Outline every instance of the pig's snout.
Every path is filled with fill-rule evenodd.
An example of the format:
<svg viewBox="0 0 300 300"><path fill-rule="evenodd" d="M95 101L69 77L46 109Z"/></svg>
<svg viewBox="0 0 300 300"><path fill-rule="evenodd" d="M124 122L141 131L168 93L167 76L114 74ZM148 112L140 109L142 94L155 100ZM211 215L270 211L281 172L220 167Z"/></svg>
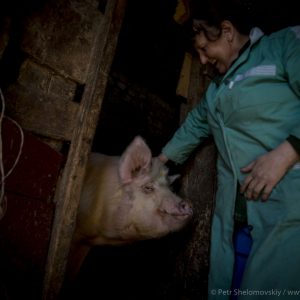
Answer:
<svg viewBox="0 0 300 300"><path fill-rule="evenodd" d="M179 211L180 211L182 215L192 216L193 212L192 206L189 202L185 201L181 201L179 204Z"/></svg>
<svg viewBox="0 0 300 300"><path fill-rule="evenodd" d="M160 213L165 214L176 218L183 219L181 218L186 219L191 217L193 213L193 211L192 207L190 203L184 200L175 205L171 205L163 208L160 208L159 211Z"/></svg>

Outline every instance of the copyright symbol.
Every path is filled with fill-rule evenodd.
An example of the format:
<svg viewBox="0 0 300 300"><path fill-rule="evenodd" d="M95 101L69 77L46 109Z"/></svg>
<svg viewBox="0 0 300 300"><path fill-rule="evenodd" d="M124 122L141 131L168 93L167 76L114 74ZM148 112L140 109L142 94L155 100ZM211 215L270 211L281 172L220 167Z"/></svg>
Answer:
<svg viewBox="0 0 300 300"><path fill-rule="evenodd" d="M211 289L211 294L214 295L216 295L216 290L214 288L212 291Z"/></svg>

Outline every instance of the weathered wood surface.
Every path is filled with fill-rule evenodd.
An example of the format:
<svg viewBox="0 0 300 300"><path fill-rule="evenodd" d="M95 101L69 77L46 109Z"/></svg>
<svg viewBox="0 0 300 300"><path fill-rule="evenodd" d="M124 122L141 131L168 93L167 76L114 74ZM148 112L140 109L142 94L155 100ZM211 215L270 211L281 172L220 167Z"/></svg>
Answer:
<svg viewBox="0 0 300 300"><path fill-rule="evenodd" d="M55 208L53 221L51 227L46 229L52 233L45 238L50 241L44 276L42 298L46 300L53 299L58 299L63 283L66 264L75 222L85 168L96 128L110 70L127 1L121 0L81 0L51 0L41 4L39 9L21 14L21 20L12 19L12 29L10 38L4 46L6 50L1 54L8 76L4 79L6 106L6 114L16 120L23 127L62 151L66 157L56 188L51 208ZM49 199L42 198L41 207ZM31 223L35 220L26 220Z"/></svg>
<svg viewBox="0 0 300 300"><path fill-rule="evenodd" d="M186 98L190 97L189 96L189 88L191 72L192 64L192 54L188 52L186 52L184 58L183 63L180 74L179 80L176 91L176 95L179 96Z"/></svg>
<svg viewBox="0 0 300 300"><path fill-rule="evenodd" d="M49 95L42 94L39 96L31 93L21 85L15 85L12 90L6 93L7 107L10 112L10 116L16 121L21 124L24 129L43 136L65 141L71 141L76 123L76 118L78 114L79 104L75 102L69 101L58 97L54 98L55 97L50 98Z"/></svg>
<svg viewBox="0 0 300 300"><path fill-rule="evenodd" d="M105 28L107 20L107 16L105 16L97 9L98 1L92 0L72 1L60 0L58 1L47 1L42 13L38 12L33 14L25 20L23 37L21 47L26 53L30 53L33 59L43 62L44 65L50 66L63 76L71 78L75 81L84 84L87 80L91 65L95 62L90 59L93 55L93 46L97 38L97 32L99 29L99 23L101 28ZM105 35L102 35L102 42L105 43Z"/></svg>
<svg viewBox="0 0 300 300"><path fill-rule="evenodd" d="M73 232L85 168L97 122L97 121L103 98L109 70L111 65L122 20L125 9L125 1L110 0L106 5L104 21L98 32L97 40L95 46L92 50L92 56L87 74L86 86L82 97L81 104L76 125L74 129L73 135L66 165L55 196L57 206L53 226L45 277L43 297L44 300L57 299L62 286L68 253Z"/></svg>

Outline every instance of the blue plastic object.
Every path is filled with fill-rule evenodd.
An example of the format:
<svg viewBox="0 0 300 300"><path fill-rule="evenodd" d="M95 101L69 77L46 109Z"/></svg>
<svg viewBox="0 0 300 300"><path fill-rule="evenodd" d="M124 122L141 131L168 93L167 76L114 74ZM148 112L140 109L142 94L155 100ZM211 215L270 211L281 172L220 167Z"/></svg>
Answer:
<svg viewBox="0 0 300 300"><path fill-rule="evenodd" d="M238 295L237 295L236 291L240 288L245 268L249 254L251 250L252 244L252 239L251 234L252 226L246 225L236 229L233 238L233 242L235 253L234 274L233 274L231 294L231 299L238 299Z"/></svg>

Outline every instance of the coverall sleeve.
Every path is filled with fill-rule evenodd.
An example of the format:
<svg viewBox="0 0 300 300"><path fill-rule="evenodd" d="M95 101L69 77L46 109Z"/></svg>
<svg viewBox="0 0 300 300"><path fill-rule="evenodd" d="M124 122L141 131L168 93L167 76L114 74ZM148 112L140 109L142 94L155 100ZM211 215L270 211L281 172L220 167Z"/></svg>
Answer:
<svg viewBox="0 0 300 300"><path fill-rule="evenodd" d="M196 105L194 109L190 111L182 125L181 125L172 138L165 146L162 150L162 152L168 159L180 164L182 164L188 157L191 153L202 141L204 139L210 135L210 131L209 126L207 120L207 104L206 99L207 98L203 97L202 101Z"/></svg>
<svg viewBox="0 0 300 300"><path fill-rule="evenodd" d="M295 93L298 97L300 103L300 72L299 74L300 68L300 26L290 27L288 34L287 33L286 37L283 55L283 59L288 80L291 87ZM291 131L290 135L300 139L300 119L298 125Z"/></svg>

